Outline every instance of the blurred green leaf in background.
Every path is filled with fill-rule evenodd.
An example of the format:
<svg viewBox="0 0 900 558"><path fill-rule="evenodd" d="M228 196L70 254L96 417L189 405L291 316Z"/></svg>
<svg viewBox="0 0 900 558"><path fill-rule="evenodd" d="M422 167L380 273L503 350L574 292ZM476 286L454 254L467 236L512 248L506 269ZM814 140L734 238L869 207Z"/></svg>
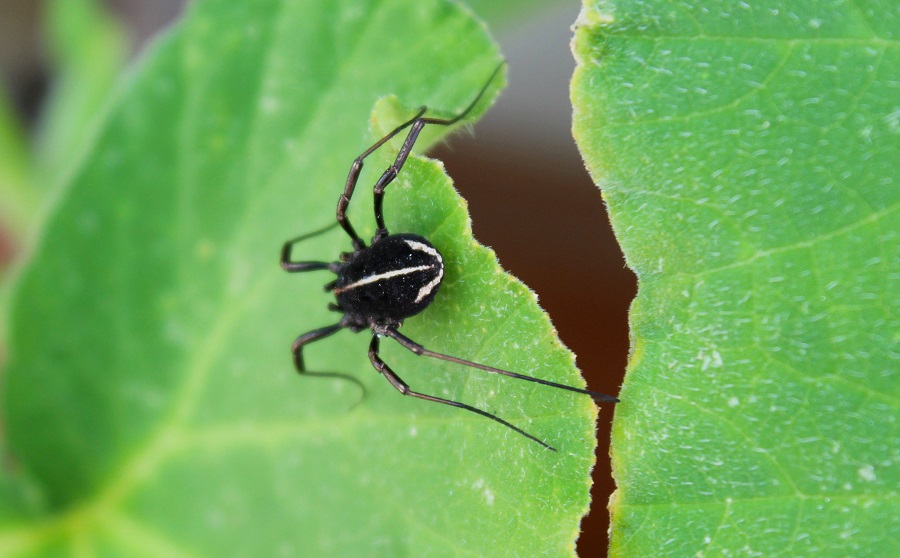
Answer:
<svg viewBox="0 0 900 558"><path fill-rule="evenodd" d="M631 314L633 353L613 428L613 465L619 488L612 501L612 556L897 556L900 537L900 455L898 359L898 204L897 170L900 159L900 6L895 2L683 2L587 1L578 23L575 50L580 65L572 86L576 137L593 176L602 188L619 239L641 286Z"/></svg>
<svg viewBox="0 0 900 558"><path fill-rule="evenodd" d="M352 383L295 376L288 349L296 335L335 322L322 289L328 274L287 275L277 266L282 241L333 222L335 205L353 158L422 103L447 117L466 106L501 59L483 25L457 4L443 1L358 3L206 0L191 4L182 21L158 40L117 89L75 84L61 94L42 131L47 160L60 162L38 176L51 183L45 218L36 220L36 247L16 283L9 314L9 361L2 380L6 462L0 470L0 556L570 556L589 497L596 410L591 400L442 363L426 362L385 341L381 355L414 389L470 403L503 417L559 448L555 454L491 421L453 409L404 398L373 371L366 356L367 336L343 332L310 347L305 356L311 369L352 373L366 386L364 397ZM405 334L435 350L569 384L583 382L530 290L500 270L492 252L472 241L466 210L438 163L414 157L386 194L385 215L391 230L424 234L442 251L447 265L445 282L435 304L403 327ZM94 32L105 45L98 69L116 66L116 31L62 8L57 34L75 53ZM367 165L349 213L361 234L373 233L370 184L392 157L390 146ZM302 246L304 259L333 259L350 245L339 230ZM501 86L499 79L475 113L483 113Z"/></svg>
<svg viewBox="0 0 900 558"><path fill-rule="evenodd" d="M0 217L5 227L18 233L25 231L29 220L36 206L36 202L30 189L29 164L24 132L6 98L0 95Z"/></svg>
<svg viewBox="0 0 900 558"><path fill-rule="evenodd" d="M55 71L52 92L43 110L36 140L35 185L39 190L59 186L65 172L72 172L82 153L89 151L93 145L92 136L106 109L110 106L116 79L125 63L127 49L124 31L100 6L96 0L51 0L45 3L48 48Z"/></svg>
<svg viewBox="0 0 900 558"><path fill-rule="evenodd" d="M54 71L50 97L45 103L34 139L27 136L4 97L0 94L0 219L6 233L14 236L20 250L25 249L31 229L36 226L39 211L56 188L64 186L62 178L66 172L71 172L79 157L92 143L90 139L110 100L115 81L125 62L126 48L122 30L100 7L96 0L47 0L41 5L49 60Z"/></svg>

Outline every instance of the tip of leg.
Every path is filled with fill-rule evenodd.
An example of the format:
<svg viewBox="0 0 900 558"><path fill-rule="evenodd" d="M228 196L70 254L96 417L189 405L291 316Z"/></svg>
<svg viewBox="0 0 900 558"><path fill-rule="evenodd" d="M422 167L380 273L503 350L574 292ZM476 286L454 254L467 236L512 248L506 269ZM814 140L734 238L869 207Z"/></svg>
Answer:
<svg viewBox="0 0 900 558"><path fill-rule="evenodd" d="M551 451L556 452L556 448L555 448L544 442L544 441L530 435L526 434L527 437L539 444L544 448Z"/></svg>
<svg viewBox="0 0 900 558"><path fill-rule="evenodd" d="M600 402L605 402L618 403L620 400L616 397L591 391L585 390L586 393L592 397L595 401Z"/></svg>

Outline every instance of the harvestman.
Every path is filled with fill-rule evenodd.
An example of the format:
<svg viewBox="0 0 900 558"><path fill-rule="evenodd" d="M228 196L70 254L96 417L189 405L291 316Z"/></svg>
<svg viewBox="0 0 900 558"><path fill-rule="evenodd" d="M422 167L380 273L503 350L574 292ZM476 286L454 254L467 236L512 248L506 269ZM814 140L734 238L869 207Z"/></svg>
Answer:
<svg viewBox="0 0 900 558"><path fill-rule="evenodd" d="M385 224L382 210L384 191L402 169L423 127L428 124L450 126L465 118L476 105L503 65L494 72L471 103L459 114L449 119L425 117L427 107L421 106L415 116L388 133L355 159L337 206L337 223L327 228L294 238L284 243L281 252L281 267L288 272L327 270L335 274L337 278L325 286L337 299L328 307L343 314L338 323L302 334L292 345L293 359L297 372L306 373L302 353L303 347L346 328L356 333L368 329L373 333L368 353L372 365L403 395L456 407L481 415L505 426L548 449L556 450L543 441L497 416L467 404L414 391L379 357L379 346L381 337L390 337L413 353L515 378L591 396L597 401L614 402L619 401L611 396L508 371L429 350L398 331L405 319L421 312L434 300L444 275L443 259L438 250L424 237L410 233L390 234ZM347 217L346 212L366 158L392 138L408 127L409 132L395 159L374 185L374 211L377 228L369 247L358 236ZM351 239L353 251L342 255L339 262L292 261L291 254L294 244L327 231L339 224Z"/></svg>

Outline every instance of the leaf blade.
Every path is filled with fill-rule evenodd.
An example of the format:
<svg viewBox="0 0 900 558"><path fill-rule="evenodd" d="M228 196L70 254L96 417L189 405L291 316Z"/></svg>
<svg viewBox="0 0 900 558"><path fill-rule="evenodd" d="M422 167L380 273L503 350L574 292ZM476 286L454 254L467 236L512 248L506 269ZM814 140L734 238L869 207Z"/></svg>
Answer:
<svg viewBox="0 0 900 558"><path fill-rule="evenodd" d="M897 52L882 21L893 21L897 14L873 7L829 11L772 3L702 9L689 3L666 9L656 2L626 4L586 3L575 47L581 65L573 85L576 136L592 174L601 185L628 262L640 279L640 293L631 310L633 352L613 430L614 466L620 488L613 502L612 555L723 553L870 555L888 554L893 530L884 523L896 508L896 476L887 464L896 461L896 421L897 393L890 339L882 327L896 323L897 308L884 278L897 275L897 260L884 251L895 240L897 195L889 186L891 154L899 147L888 116Z"/></svg>
<svg viewBox="0 0 900 558"><path fill-rule="evenodd" d="M15 456L39 479L51 518L44 530L31 530L31 554L95 552L190 555L364 554L467 555L488 548L495 555L571 555L578 522L587 505L595 412L590 402L428 362L395 347L384 347L385 358L415 386L483 406L567 449L557 456L482 418L403 398L370 370L364 337L344 333L311 346L306 360L315 369L347 371L368 386L364 401L350 385L295 376L291 368L289 343L299 332L331 323L321 274L287 275L277 265L277 250L285 239L329 222L350 163L366 146L365 120L377 98L393 92L412 107L422 102L451 113L464 107L498 63L496 48L479 23L454 4L386 2L369 12L345 5L312 10L292 2L206 2L194 3L183 24L161 40L127 88L51 222L16 292L11 365L4 392L4 411ZM413 158L386 195L389 226L426 234L444 250L449 267L440 300L403 330L431 348L573 383L580 382L572 360L525 288L501 272L491 252L472 242L464 205L437 164ZM371 182L390 154L370 164L350 207L358 229L371 233ZM348 249L347 240L337 231L303 248L324 259ZM12 529L0 530L0 548L21 540ZM509 344L519 334L528 336L528 347ZM443 48L452 38L461 48Z"/></svg>

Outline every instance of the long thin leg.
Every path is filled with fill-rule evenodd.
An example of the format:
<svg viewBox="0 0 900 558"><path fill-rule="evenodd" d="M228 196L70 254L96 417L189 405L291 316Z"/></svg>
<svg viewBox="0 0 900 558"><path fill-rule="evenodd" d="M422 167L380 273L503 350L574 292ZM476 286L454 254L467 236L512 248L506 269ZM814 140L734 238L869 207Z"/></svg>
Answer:
<svg viewBox="0 0 900 558"><path fill-rule="evenodd" d="M468 115L478 103L497 74L506 63L501 63L493 72L476 96L464 110L452 118L448 119L432 118L424 118L425 107L422 107L416 117L392 132L385 140L391 137L407 126L412 126L394 162L382 175L374 186L374 199L376 223L377 227L376 238L381 238L388 235L383 216L383 196L385 188L396 178L406 161L421 131L427 123L444 126L450 126L457 123Z"/></svg>
<svg viewBox="0 0 900 558"><path fill-rule="evenodd" d="M336 324L311 331L300 336L296 339L292 345L292 351L294 364L298 373L302 375L343 379L351 382L357 385L365 395L365 386L356 378L350 375L337 372L327 372L309 371L305 367L302 351L303 346L327 337L343 329L346 325L343 320Z"/></svg>
<svg viewBox="0 0 900 558"><path fill-rule="evenodd" d="M403 395L464 409L490 419L503 425L550 450L555 451L557 450L541 440L506 421L490 413L466 404L413 391L409 387L379 356L379 339L378 335L373 335L368 354L371 362L377 371L381 374Z"/></svg>
<svg viewBox="0 0 900 558"><path fill-rule="evenodd" d="M337 220L351 239L355 250L362 250L365 245L353 228L346 214L352 196L362 169L364 159L406 128L412 127L394 163L381 176L375 186L375 212L377 228L376 239L387 235L382 209L384 189L397 175L408 157L417 138L425 124L434 124L448 126L456 123L467 116L480 100L495 76L505 64L500 64L471 103L460 113L451 119L423 118L427 108L421 106L415 116L394 129L371 146L354 160L347 178L344 190L339 199L336 214Z"/></svg>
<svg viewBox="0 0 900 558"><path fill-rule="evenodd" d="M337 226L337 222L326 227L297 237L285 242L282 247L280 261L280 265L285 271L292 272L301 272L325 269L337 272L339 264L326 262L296 262L291 260L292 249L295 244L312 237L320 235Z"/></svg>
<svg viewBox="0 0 900 558"><path fill-rule="evenodd" d="M392 328L385 328L382 333L394 339L406 348L417 355L422 355L471 367L489 372L570 391L588 395L597 401L608 402L619 402L615 397L591 391L508 371L429 350Z"/></svg>
<svg viewBox="0 0 900 558"><path fill-rule="evenodd" d="M402 124L383 137L356 158L351 166L344 190L339 199L336 215L338 222L351 238L355 250L361 250L366 246L357 234L346 216L346 212L363 166L363 160L400 132L421 118L427 109L423 106L418 111L416 115L408 121Z"/></svg>

